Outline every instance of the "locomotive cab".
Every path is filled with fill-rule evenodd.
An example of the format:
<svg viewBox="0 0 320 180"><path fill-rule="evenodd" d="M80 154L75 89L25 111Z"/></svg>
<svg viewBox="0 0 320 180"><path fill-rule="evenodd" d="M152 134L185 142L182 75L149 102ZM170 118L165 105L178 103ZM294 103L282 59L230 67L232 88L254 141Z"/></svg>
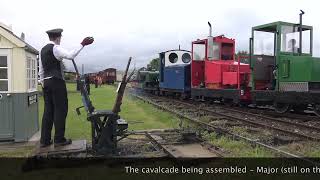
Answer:
<svg viewBox="0 0 320 180"><path fill-rule="evenodd" d="M215 37L209 37L203 40L199 40L192 43L193 61L192 60L193 72L193 78L192 87L206 87L212 89L220 89L224 88L224 85L236 85L236 83L228 82L231 80L230 77L223 79L223 73L225 73L223 69L232 68L230 69L236 68L234 60L235 50L235 40L227 38L222 35Z"/></svg>
<svg viewBox="0 0 320 180"><path fill-rule="evenodd" d="M316 113L319 114L320 94L320 78L319 74L320 64L320 59L312 57L312 38L313 30L312 26L302 25L301 17L303 13L300 16L300 24L284 22L276 22L258 26L252 28L252 38L250 38L250 67L252 70L251 84L252 82L252 95L255 102L266 104L273 104L277 112L282 113L289 111L293 108L296 111L304 111L309 105L313 105Z"/></svg>
<svg viewBox="0 0 320 180"><path fill-rule="evenodd" d="M159 54L160 64L160 81L159 85L160 89L160 95L172 95L183 98L187 98L190 94L190 71L191 55L190 51L180 49L180 46L179 49L166 51Z"/></svg>
<svg viewBox="0 0 320 180"><path fill-rule="evenodd" d="M191 69L192 87L191 94L194 98L202 96L201 98L205 98L216 99L226 101L232 101L236 103L243 101L250 102L250 92L249 85L250 69L248 64L245 64L235 61L235 40L222 35L214 37L210 35L208 38L192 42L192 58Z"/></svg>

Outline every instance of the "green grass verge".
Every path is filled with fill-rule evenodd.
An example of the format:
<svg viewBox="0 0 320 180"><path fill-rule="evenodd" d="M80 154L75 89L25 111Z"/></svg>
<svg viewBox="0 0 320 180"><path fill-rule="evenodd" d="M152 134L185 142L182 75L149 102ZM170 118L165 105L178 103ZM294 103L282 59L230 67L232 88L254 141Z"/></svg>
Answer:
<svg viewBox="0 0 320 180"><path fill-rule="evenodd" d="M248 143L241 140L237 141L230 138L226 136L217 136L217 134L213 133L209 133L205 132L204 134L203 132L203 137L209 141L214 145L219 147L226 151L228 157L274 157L275 155L270 151L264 148L257 146L255 146L255 147Z"/></svg>
<svg viewBox="0 0 320 180"><path fill-rule="evenodd" d="M176 116L158 109L150 105L130 96L124 96L120 114L122 118L128 121L130 130L156 129L169 128L177 128L180 121ZM66 125L66 137L74 139L85 139L89 141L91 140L91 125L86 119L86 113L83 108L79 117L76 113L75 109L82 105L80 93L75 91L76 89L75 84L69 83L67 85L68 90L69 108ZM225 136L218 136L214 133L205 133L203 136L213 144L223 149L227 152L227 156L234 157L273 157L276 155L264 148L251 146L249 143L242 141L236 141ZM103 86L99 88L95 88L92 85L91 92L91 99L96 109L112 109L116 96L116 88L113 86ZM0 151L0 157L4 157L29 156L34 149L31 147L26 147L28 148L19 149L12 151ZM43 111L43 97L40 97L39 102L39 121L41 122ZM310 153L302 152L303 154L307 154L311 156L318 156L319 151L313 151L315 153ZM240 128L236 128L235 131L240 134L244 135L246 133ZM188 127L193 125L186 123Z"/></svg>
<svg viewBox="0 0 320 180"><path fill-rule="evenodd" d="M157 109L148 104L142 102L132 98L128 96L124 96L123 102L121 108L120 116L124 119L129 123L129 129L132 130L170 128L177 127L178 122L178 118L171 114ZM69 92L68 97L68 102L69 108L66 125L66 137L74 139L84 139L91 140L90 132L91 133L90 123L86 119L86 113L83 108L81 111L81 116L77 116L75 109L82 105L80 93L76 92L76 88L75 84L67 83L67 88ZM106 85L99 88L95 88L92 84L91 89L91 100L96 109L112 109L115 101L116 95L116 88L113 86ZM40 97L39 104L39 116L40 124L42 119L43 109L43 99L44 98Z"/></svg>
<svg viewBox="0 0 320 180"><path fill-rule="evenodd" d="M173 128L178 127L179 119L173 115L167 112L162 111L155 108L151 105L144 103L140 100L134 99L129 96L124 96L123 102L120 114L121 118L125 119L129 124L129 130L159 129L164 128ZM80 93L76 91L76 85L71 83L67 83L68 95L68 114L66 124L66 137L74 140L79 139L85 139L90 142L91 140L91 124L87 121L86 117L87 115L84 109L81 110L81 114L82 115L78 116L75 110L77 107L82 106L82 103ZM91 100L96 109L112 109L115 101L116 95L116 87L108 85L106 85L99 88L94 88L94 86L91 86ZM29 156L34 150L34 146L26 147L8 151L0 151L0 157L22 157ZM41 128L42 114L43 116L44 105L43 97L41 96L39 99L39 116L40 126ZM52 138L54 134L54 127L52 133Z"/></svg>

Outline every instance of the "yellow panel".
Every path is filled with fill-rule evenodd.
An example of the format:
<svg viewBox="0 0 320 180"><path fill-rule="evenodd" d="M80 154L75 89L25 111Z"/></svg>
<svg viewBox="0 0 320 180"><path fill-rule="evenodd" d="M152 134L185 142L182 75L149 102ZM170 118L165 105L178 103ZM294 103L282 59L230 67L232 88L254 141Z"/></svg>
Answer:
<svg viewBox="0 0 320 180"><path fill-rule="evenodd" d="M222 86L218 83L207 83L206 86L208 89L220 89L221 87Z"/></svg>
<svg viewBox="0 0 320 180"><path fill-rule="evenodd" d="M17 47L12 43L6 38L0 34L0 48L10 48Z"/></svg>
<svg viewBox="0 0 320 180"><path fill-rule="evenodd" d="M11 45L11 47L15 47L16 46L21 47L25 47L26 45L25 43L13 35L9 32L0 27L0 32L1 40L3 39L7 39L7 41L9 41Z"/></svg>
<svg viewBox="0 0 320 180"><path fill-rule="evenodd" d="M25 50L22 48L13 48L12 65L12 77L13 91L16 92L26 92L27 89L26 84L26 57Z"/></svg>

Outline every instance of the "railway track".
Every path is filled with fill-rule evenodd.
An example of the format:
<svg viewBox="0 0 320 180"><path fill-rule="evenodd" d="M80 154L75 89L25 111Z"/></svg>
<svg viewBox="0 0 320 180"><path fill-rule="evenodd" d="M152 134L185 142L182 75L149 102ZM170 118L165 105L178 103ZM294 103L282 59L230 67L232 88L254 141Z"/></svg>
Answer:
<svg viewBox="0 0 320 180"><path fill-rule="evenodd" d="M281 114L277 113L275 113L274 109L263 107L258 107L254 108L250 107L246 107L242 108L238 107L228 107L232 109L232 110L250 113L254 114L258 114L267 116L271 117L284 118L295 119L300 121L309 122L311 121L318 124L319 125L320 118L312 113L298 113L292 112L294 113L289 112ZM225 105L221 105L222 108L227 108L222 106L224 106Z"/></svg>
<svg viewBox="0 0 320 180"><path fill-rule="evenodd" d="M318 117L314 116L307 116L295 114L288 114L282 115L276 114L273 112L267 112L266 114L262 114L265 113L260 111L255 112L251 112L240 110L237 108L232 108L231 111L240 113L244 113L248 115L256 116L262 118L273 121L278 121L284 123L290 124L291 125L295 125L309 129L315 130L316 131L320 131L320 128L317 126L320 126L319 119ZM223 107L223 109L227 110L227 108ZM276 116L277 116L277 118L273 118ZM282 118L284 119L279 119ZM300 122L302 121L303 123Z"/></svg>
<svg viewBox="0 0 320 180"><path fill-rule="evenodd" d="M180 133L176 135L181 136L184 138L177 140L172 140L173 135L175 134L159 134L151 133L147 132L146 136L161 149L167 154L171 157L176 158L208 158L223 157L222 153L220 152L219 152L218 148L212 145L207 143L200 139L196 137L197 136L193 133L187 134L189 133Z"/></svg>
<svg viewBox="0 0 320 180"><path fill-rule="evenodd" d="M203 122L198 119L193 118L182 113L169 108L165 106L159 104L153 101L141 96L134 94L130 94L133 96L143 101L151 104L158 108L172 113L176 115L200 126L209 131L213 131L219 134L224 134L229 136L236 140L243 140L255 146L255 145L263 147L277 153L278 154L285 157L289 157L300 158L304 160L309 161L309 160L303 158L298 155L287 152L272 146L259 141L258 140L249 138L229 131L228 129L215 126L211 124L204 122Z"/></svg>
<svg viewBox="0 0 320 180"><path fill-rule="evenodd" d="M201 121L201 120L190 116L185 113L177 111L169 106L163 105L160 103L155 101L159 100L155 98L150 99L133 93L129 93L133 96L143 101L151 104L155 106L160 109L170 112L178 116L179 117L189 121L190 122L202 127L205 131L206 130L210 132L215 132L218 134L223 134L230 137L235 140L243 140L253 145L254 146L259 146L268 149L273 152L283 157L299 158L301 160L309 162L313 164L318 164L318 163L311 161L311 160L303 157L305 156L299 153L297 154L293 153L280 149L273 145L268 142L260 141L259 139L251 138L250 137L239 134L240 133L230 131L230 129L224 128L216 125ZM173 104L177 100L170 99L170 100ZM197 111L197 109L194 110Z"/></svg>
<svg viewBox="0 0 320 180"><path fill-rule="evenodd" d="M320 128L313 126L309 125L282 119L270 117L265 115L257 114L244 111L237 110L230 108L231 109L223 108L202 108L192 103L176 100L171 100L171 102L184 104L186 106L200 110L205 111L210 114L217 115L225 118L229 120L245 122L246 123L270 129L294 136L308 140L316 141L320 141Z"/></svg>
<svg viewBox="0 0 320 180"><path fill-rule="evenodd" d="M119 142L118 147L118 153L109 155L106 157L123 158L143 158L147 157L158 158L164 157L181 158L208 158L223 157L224 153L222 150L215 146L207 143L193 132L183 131L176 129L154 129L156 130L134 131L129 131L124 139ZM34 156L39 157L93 157L102 158L107 156L96 154L91 148L91 144L87 144L86 140L79 140L69 145L57 148L54 148L53 145L45 148L39 148L34 152Z"/></svg>
<svg viewBox="0 0 320 180"><path fill-rule="evenodd" d="M178 104L182 104L188 109L195 109L198 111L204 111L207 115L216 116L223 118L229 121L240 122L252 125L257 127L268 128L268 129L292 136L307 140L316 141L320 141L320 128L314 125L319 121L314 121L307 123L300 123L298 119L292 119L287 117L283 118L276 118L269 116L261 114L254 113L233 108L230 107L228 108L221 106L216 106L207 104L200 102L189 101L185 100L185 101L164 97L161 97L148 94L148 96L152 96L153 99L159 103L164 102L168 105L177 106Z"/></svg>

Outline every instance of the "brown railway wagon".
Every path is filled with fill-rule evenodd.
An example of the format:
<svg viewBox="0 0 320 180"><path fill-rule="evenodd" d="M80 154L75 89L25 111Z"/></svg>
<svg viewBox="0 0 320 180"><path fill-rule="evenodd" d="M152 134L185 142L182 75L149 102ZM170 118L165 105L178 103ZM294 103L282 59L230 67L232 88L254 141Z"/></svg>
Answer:
<svg viewBox="0 0 320 180"><path fill-rule="evenodd" d="M107 69L106 69L102 71L100 71L96 73L90 73L86 74L89 75L89 79L90 83L93 83L94 85L96 77L98 76L102 78L102 83L105 84L114 84L114 81L115 83L117 79L117 75L116 70L115 68L109 68Z"/></svg>
<svg viewBox="0 0 320 180"><path fill-rule="evenodd" d="M95 83L95 79L98 73L89 73L87 74L89 77L89 82L93 84Z"/></svg>
<svg viewBox="0 0 320 180"><path fill-rule="evenodd" d="M99 73L102 78L102 82L108 84L114 84L115 81L116 83L116 79L117 75L116 70L115 68L109 68L107 69L106 69L102 71L99 72Z"/></svg>

